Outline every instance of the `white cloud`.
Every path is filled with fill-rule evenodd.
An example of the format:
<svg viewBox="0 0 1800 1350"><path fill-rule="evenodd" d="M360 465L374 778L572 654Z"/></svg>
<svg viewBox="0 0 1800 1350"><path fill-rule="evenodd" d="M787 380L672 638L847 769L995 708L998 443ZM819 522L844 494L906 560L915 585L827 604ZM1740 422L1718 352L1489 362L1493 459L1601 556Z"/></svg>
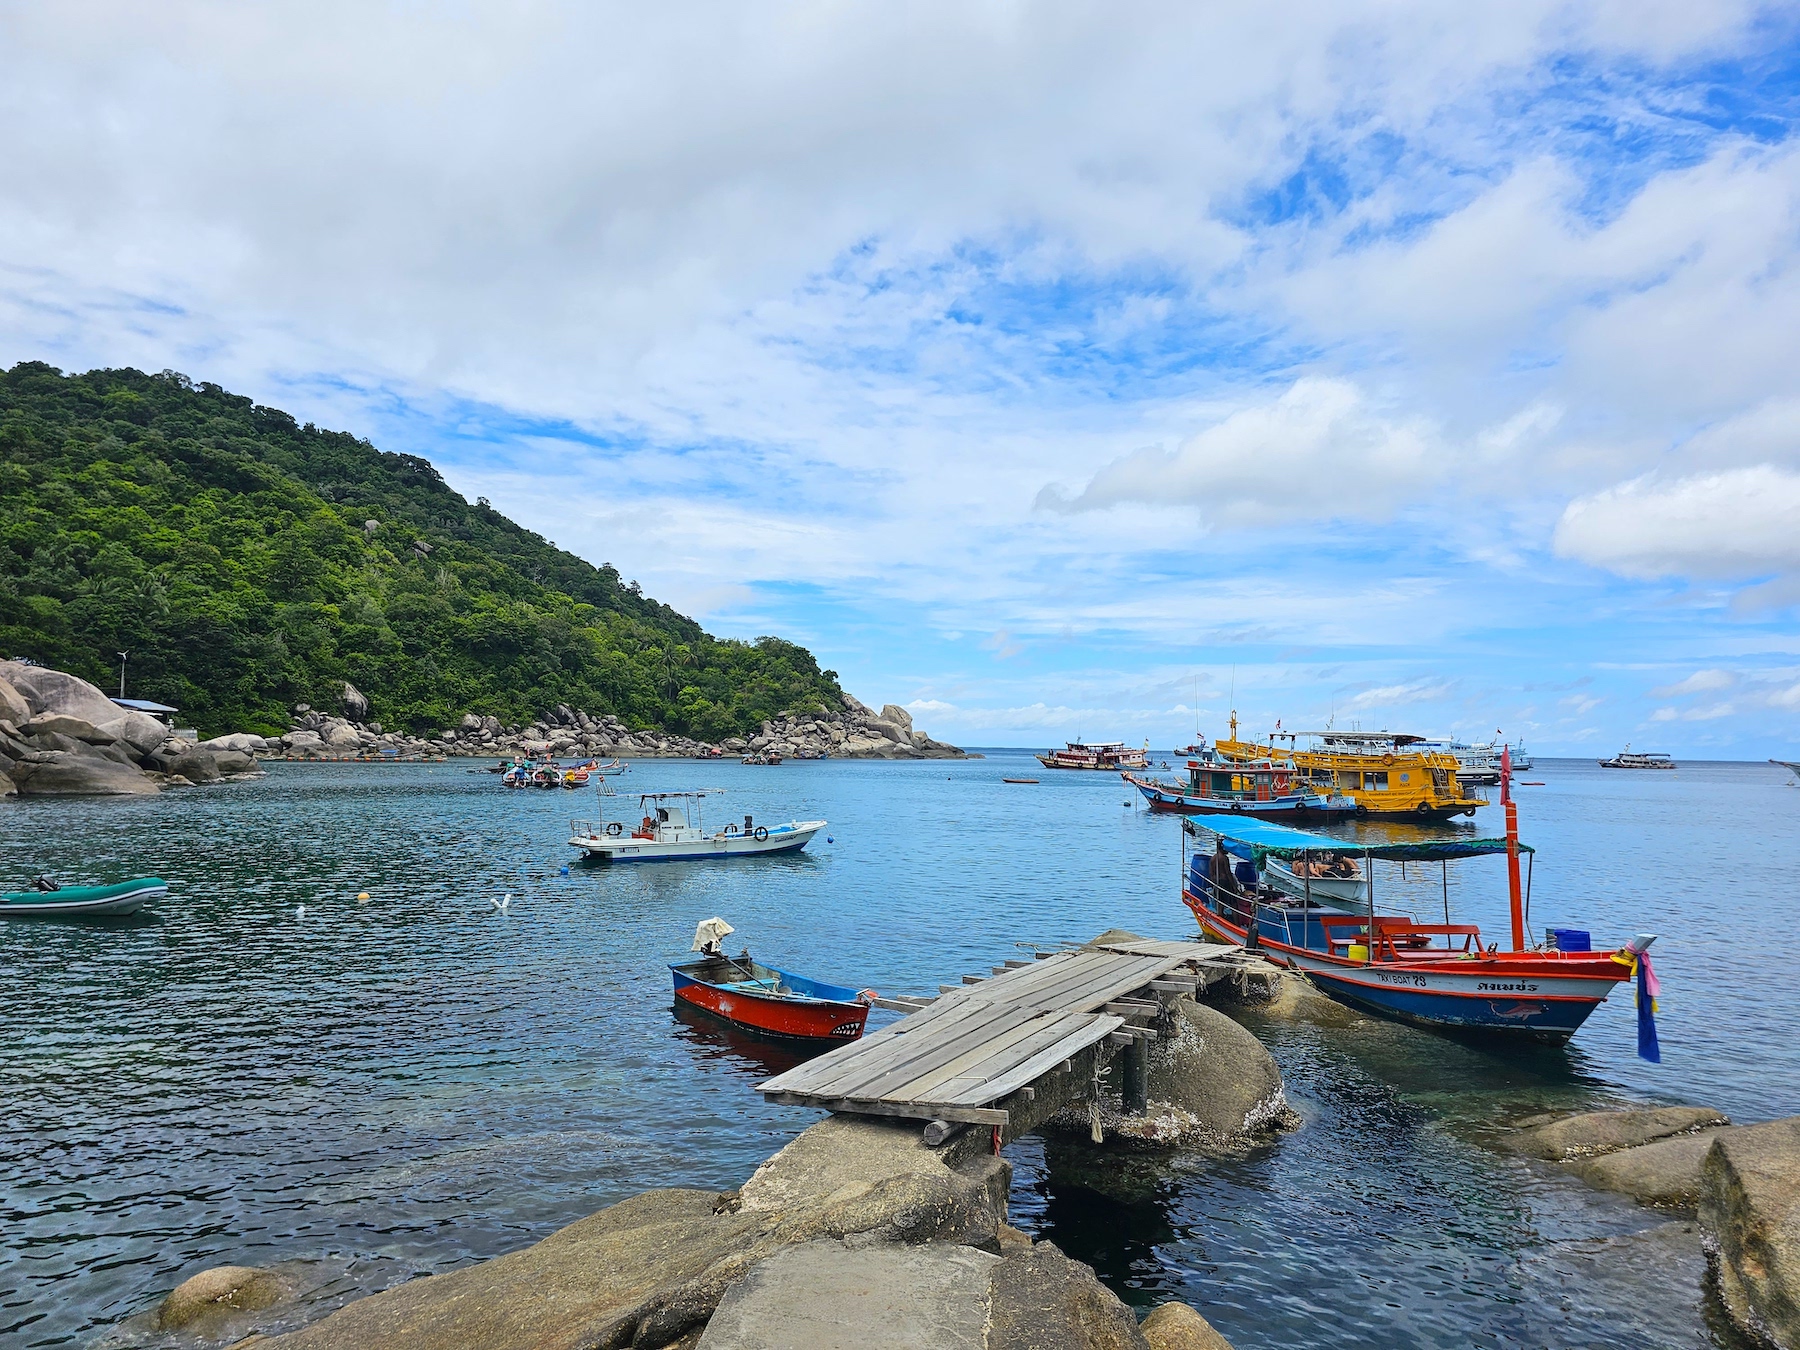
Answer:
<svg viewBox="0 0 1800 1350"><path fill-rule="evenodd" d="M1800 473L1766 464L1716 473L1669 479L1651 473L1572 501L1556 526L1554 542L1558 553L1632 577L1650 578L1676 575L1740 580L1800 567Z"/></svg>
<svg viewBox="0 0 1800 1350"><path fill-rule="evenodd" d="M1344 706L1351 711L1381 709L1439 701L1448 697L1455 691L1451 682L1439 680L1420 680L1404 684L1381 686L1365 690L1352 697Z"/></svg>
<svg viewBox="0 0 1800 1350"><path fill-rule="evenodd" d="M1400 501L1416 496L1448 467L1430 427L1419 419L1391 418L1376 410L1354 382L1306 376L1271 401L1236 411L1172 450L1140 449L1107 465L1072 499L1050 486L1036 497L1039 507L1062 512L1097 509L1129 502L1163 505L1180 503L1198 507L1211 525L1260 524L1268 513L1359 517L1387 515Z"/></svg>
<svg viewBox="0 0 1800 1350"><path fill-rule="evenodd" d="M1698 693L1713 692L1730 687L1736 683L1736 678L1731 672L1716 668L1698 671L1680 681L1650 690L1649 696L1658 698L1681 697Z"/></svg>

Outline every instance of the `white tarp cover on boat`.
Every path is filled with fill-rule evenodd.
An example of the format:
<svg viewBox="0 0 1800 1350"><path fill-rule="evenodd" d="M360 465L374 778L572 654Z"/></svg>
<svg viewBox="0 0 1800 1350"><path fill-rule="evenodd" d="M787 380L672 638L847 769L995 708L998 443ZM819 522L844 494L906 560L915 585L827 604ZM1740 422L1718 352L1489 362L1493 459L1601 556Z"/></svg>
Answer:
<svg viewBox="0 0 1800 1350"><path fill-rule="evenodd" d="M700 922L697 926L691 950L698 952L716 952L725 937L735 930L721 918L714 917Z"/></svg>

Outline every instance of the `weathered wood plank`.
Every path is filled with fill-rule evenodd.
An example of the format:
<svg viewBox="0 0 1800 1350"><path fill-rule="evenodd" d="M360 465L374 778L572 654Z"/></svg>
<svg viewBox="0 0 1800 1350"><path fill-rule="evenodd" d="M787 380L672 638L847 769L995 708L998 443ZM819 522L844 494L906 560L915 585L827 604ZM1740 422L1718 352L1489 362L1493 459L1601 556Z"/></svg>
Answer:
<svg viewBox="0 0 1800 1350"><path fill-rule="evenodd" d="M843 1098L816 1098L809 1095L764 1090L765 1098L776 1103L821 1108L831 1111L919 1119L938 1119L955 1122L1004 1126L1011 1120L1007 1110L948 1106L930 1109L881 1101L871 1101Z"/></svg>
<svg viewBox="0 0 1800 1350"><path fill-rule="evenodd" d="M964 1043L999 1033L1031 1016L1030 1011L973 1002L964 1008L961 1016L941 1022L931 1035L909 1035L869 1045L867 1039L835 1050L813 1062L835 1061L816 1074L798 1075L796 1081L779 1083L785 1089L830 1092L836 1095L850 1095L853 1085L867 1095L866 1084L879 1080L886 1081L902 1069L915 1078L923 1070L914 1066L937 1064L959 1052Z"/></svg>
<svg viewBox="0 0 1800 1350"><path fill-rule="evenodd" d="M1110 1035L1118 1025L1116 1018L1102 1015L1094 1018L1078 1032L1045 1049L983 1085L983 1095L978 1097L968 1094L969 1100L964 1104L975 1104L981 1101L996 1101L1024 1087L1059 1067L1057 1057L1077 1054Z"/></svg>
<svg viewBox="0 0 1800 1350"><path fill-rule="evenodd" d="M931 1099L938 1095L938 1089L952 1081L970 1077L978 1084L1009 1070L1013 1065L1040 1052L1044 1047L1056 1045L1085 1026L1092 1014L1080 1013L1061 1014L1043 1013L991 1041L972 1041L960 1054L906 1080L884 1083L881 1091L872 1094L910 1100ZM954 1100L957 1093L946 1092L943 1099Z"/></svg>

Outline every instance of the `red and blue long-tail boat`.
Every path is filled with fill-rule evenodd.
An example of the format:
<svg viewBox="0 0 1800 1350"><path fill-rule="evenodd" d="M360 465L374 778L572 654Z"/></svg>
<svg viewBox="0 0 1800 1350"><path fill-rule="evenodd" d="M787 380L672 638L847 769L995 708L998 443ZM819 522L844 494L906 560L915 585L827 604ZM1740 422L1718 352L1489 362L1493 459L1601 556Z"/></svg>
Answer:
<svg viewBox="0 0 1800 1350"><path fill-rule="evenodd" d="M1586 933L1558 929L1558 942L1527 948L1520 885L1520 858L1532 851L1519 841L1507 765L1502 773L1508 835L1503 839L1454 838L1390 843L1351 842L1252 820L1183 821L1183 829L1198 839L1211 836L1214 852L1196 851L1186 871L1184 901L1214 939L1260 949L1268 959L1304 973L1324 994L1359 1010L1434 1029L1564 1044L1614 988L1639 974L1640 1054L1657 1059L1652 1008L1656 985L1646 952L1655 935L1641 935L1617 951L1586 951ZM1477 925L1416 922L1412 917L1377 913L1372 860L1439 862L1491 854L1507 855L1512 923L1512 950L1483 942ZM1313 858L1361 853L1369 883L1366 907L1359 911L1329 897L1295 896L1258 884L1264 859L1281 859L1303 880Z"/></svg>
<svg viewBox="0 0 1800 1350"><path fill-rule="evenodd" d="M698 957L671 965L675 998L761 1035L786 1039L842 1042L857 1039L862 1035L876 993L827 983L753 961L747 950L735 958L724 953L719 946L724 935L734 931L720 919L703 921L694 939Z"/></svg>

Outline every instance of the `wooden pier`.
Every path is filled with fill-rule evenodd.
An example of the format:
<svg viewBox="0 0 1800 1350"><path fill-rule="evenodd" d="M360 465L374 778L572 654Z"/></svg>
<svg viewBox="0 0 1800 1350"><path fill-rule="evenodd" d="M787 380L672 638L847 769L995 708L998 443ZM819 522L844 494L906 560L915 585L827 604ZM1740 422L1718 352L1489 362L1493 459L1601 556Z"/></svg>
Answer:
<svg viewBox="0 0 1800 1350"><path fill-rule="evenodd" d="M1186 941L1102 938L1080 948L1033 952L1032 959L1010 960L986 976L964 976L962 985L944 985L935 999L878 999L878 1005L908 1013L900 1021L768 1080L758 1088L771 1101L843 1112L1017 1128L1017 1108L1037 1100L1037 1084L1047 1076L1071 1073L1077 1055L1097 1074L1114 1049L1140 1049L1168 1028L1167 1005L1223 979L1242 981L1267 968L1259 957L1232 946ZM1146 1064L1140 1052L1127 1061Z"/></svg>

